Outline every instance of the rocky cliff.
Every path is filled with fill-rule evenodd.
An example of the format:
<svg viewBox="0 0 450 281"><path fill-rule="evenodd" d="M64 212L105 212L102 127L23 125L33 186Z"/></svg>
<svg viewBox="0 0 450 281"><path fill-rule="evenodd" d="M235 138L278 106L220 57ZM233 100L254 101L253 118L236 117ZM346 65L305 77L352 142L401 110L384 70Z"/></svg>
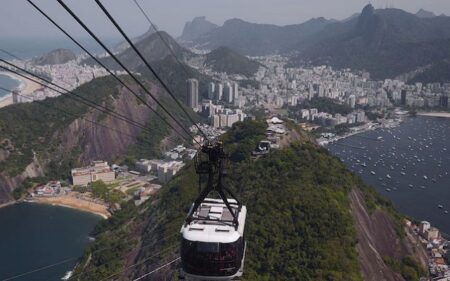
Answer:
<svg viewBox="0 0 450 281"><path fill-rule="evenodd" d="M20 104L4 108L0 112L0 129L2 133L0 151L0 204L13 199L11 192L21 184L25 179L44 175L56 178L67 178L70 173L70 168L88 163L93 160L100 159L109 161L124 157L132 146L137 145L136 140L143 133L141 128L134 126L64 97L44 100L44 104L52 107L45 107L38 103L26 104ZM149 108L140 102L128 91L122 87L111 77L100 78L80 87L76 92L109 108L142 124L147 124L155 117ZM159 97L159 88L151 83L147 83L150 90ZM164 135L158 136L159 132L154 135L157 148L158 140L164 139ZM148 103L154 105L153 100L148 97ZM132 86L136 92L140 92L136 86ZM66 116L63 111L72 113ZM101 125L96 125L93 121Z"/></svg>

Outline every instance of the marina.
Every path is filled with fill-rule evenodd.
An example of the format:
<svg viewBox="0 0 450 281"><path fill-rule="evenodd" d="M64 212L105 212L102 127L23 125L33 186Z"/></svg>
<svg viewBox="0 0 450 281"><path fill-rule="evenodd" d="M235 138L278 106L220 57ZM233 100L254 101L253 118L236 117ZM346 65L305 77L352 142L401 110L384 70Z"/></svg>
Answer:
<svg viewBox="0 0 450 281"><path fill-rule="evenodd" d="M333 154L337 156L354 172L363 178L366 183L373 186L382 194L391 200L397 209L406 215L418 220L427 220L431 222L444 232L450 233L450 218L448 214L450 207L450 152L448 154L450 134L450 124L446 118L426 117L408 118L397 127L379 128L339 140L326 146ZM384 140L374 143L373 139Z"/></svg>

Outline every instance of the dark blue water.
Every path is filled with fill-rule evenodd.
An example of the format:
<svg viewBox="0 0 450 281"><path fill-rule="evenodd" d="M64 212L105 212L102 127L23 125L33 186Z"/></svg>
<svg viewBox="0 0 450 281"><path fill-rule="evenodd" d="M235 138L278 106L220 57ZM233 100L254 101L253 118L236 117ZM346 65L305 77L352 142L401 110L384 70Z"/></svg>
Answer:
<svg viewBox="0 0 450 281"><path fill-rule="evenodd" d="M0 87L2 87L11 90L19 86L20 85L19 81L16 80L9 77L5 75L0 74ZM0 99L4 96L9 94L10 93L0 89Z"/></svg>
<svg viewBox="0 0 450 281"><path fill-rule="evenodd" d="M404 214L420 220L427 220L445 232L450 234L450 119L446 118L422 117L408 119L398 127L367 132L341 140L335 144L329 145L328 149L343 160L349 168L362 177L365 182L373 186L383 195L391 200L399 211ZM383 137L383 141L375 140L379 137ZM442 204L442 208L437 207Z"/></svg>
<svg viewBox="0 0 450 281"><path fill-rule="evenodd" d="M91 214L67 208L29 203L24 203L0 208L0 280L52 264L69 258L81 256L85 247L89 241L88 236L94 227L101 218ZM56 280L61 280L65 273L74 267L76 259L69 262L12 280L21 281L31 280L36 281L43 280L47 281Z"/></svg>

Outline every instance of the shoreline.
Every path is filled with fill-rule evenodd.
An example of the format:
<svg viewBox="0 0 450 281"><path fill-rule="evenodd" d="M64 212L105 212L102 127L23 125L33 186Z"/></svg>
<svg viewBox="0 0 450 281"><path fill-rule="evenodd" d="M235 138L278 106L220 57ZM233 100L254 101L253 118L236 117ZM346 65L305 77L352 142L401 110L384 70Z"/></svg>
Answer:
<svg viewBox="0 0 450 281"><path fill-rule="evenodd" d="M24 201L30 203L43 204L68 208L90 213L100 216L104 219L108 219L111 215L107 210L106 206L96 203L78 199L71 197L67 197L61 196L63 197L44 197L34 198L30 200Z"/></svg>
<svg viewBox="0 0 450 281"><path fill-rule="evenodd" d="M106 209L105 207L105 210L94 210L91 208L86 207L82 207L79 205L75 204L71 204L68 202L60 202L62 201L57 199L60 199L56 197L50 197L46 198L40 198L38 199L34 198L30 200L26 199L22 201L18 201L16 200L5 203L0 204L0 209L3 208L14 205L18 204L27 203L40 204L47 205L56 206L73 209L84 212L87 212L101 217L104 219L108 219L111 215ZM90 202L88 202L92 204L101 205L95 203ZM56 199L56 200L52 200L52 199ZM45 199L43 200L40 199Z"/></svg>
<svg viewBox="0 0 450 281"><path fill-rule="evenodd" d="M15 200L13 201L12 201L0 204L0 208L2 208L16 204L20 203L19 202Z"/></svg>
<svg viewBox="0 0 450 281"><path fill-rule="evenodd" d="M4 71L0 71L0 75L3 75L9 77L9 78L19 82L19 86L15 88L19 90L21 95L27 96L31 98L31 96L34 92L42 87L41 85L32 81L15 74ZM12 94L10 93L9 93L4 96L0 98L0 108L3 107L13 104Z"/></svg>

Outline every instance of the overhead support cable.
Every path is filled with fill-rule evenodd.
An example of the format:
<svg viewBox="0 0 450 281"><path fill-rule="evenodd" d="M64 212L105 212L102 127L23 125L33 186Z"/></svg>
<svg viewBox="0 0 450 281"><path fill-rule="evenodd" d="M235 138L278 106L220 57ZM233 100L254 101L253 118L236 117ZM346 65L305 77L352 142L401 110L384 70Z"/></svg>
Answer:
<svg viewBox="0 0 450 281"><path fill-rule="evenodd" d="M132 79L153 99L170 118L175 121L177 125L199 145L201 145L194 137L188 129L162 104L143 84L112 52L86 25L62 0L57 0L59 4L63 7L94 40L109 54L111 58L113 58Z"/></svg>
<svg viewBox="0 0 450 281"><path fill-rule="evenodd" d="M135 139L136 137L124 132L119 130L115 128L110 127L87 118L78 116L78 115L71 113L65 110L63 110L59 108L38 100L33 100L32 98L16 93L14 93L21 97L37 103L38 104L45 107L54 109L55 110L62 112L62 113L76 118L80 118L83 119L89 123L96 125L115 132L123 136L126 136L132 139ZM0 86L0 90L1 90L12 93L12 91ZM150 142L146 142L147 144L151 144ZM146 141L141 141L144 142Z"/></svg>
<svg viewBox="0 0 450 281"><path fill-rule="evenodd" d="M133 0L136 5L141 12L149 23L152 28L156 31L156 33L160 38L175 59L182 68L188 78L190 76L189 72L186 68L186 65L180 60L175 52L170 45L164 38L159 31L157 27L150 18L150 16L145 11L142 6L138 3L138 0Z"/></svg>
<svg viewBox="0 0 450 281"><path fill-rule="evenodd" d="M178 257L169 262L164 264L153 270L135 279L133 279L133 281L137 281L154 273L180 260L180 257Z"/></svg>
<svg viewBox="0 0 450 281"><path fill-rule="evenodd" d="M139 128L143 130L148 130L144 125L133 120L109 108L92 101L72 91L70 91L50 81L24 69L2 59L0 61L8 65L28 74L29 76L23 74L10 68L0 65L0 68L4 70L15 74L40 85L44 87L48 88L64 96L74 100L89 107L97 110L101 112L109 115L117 119ZM45 82L45 83L30 77L31 76L41 80ZM50 87L48 84L52 85L54 87Z"/></svg>
<svg viewBox="0 0 450 281"><path fill-rule="evenodd" d="M187 116L192 123L192 124L196 126L198 130L203 136L207 140L209 140L207 136L193 119L180 102L168 87L166 83L162 80L158 74L142 54L136 47L135 45L108 11L102 4L100 0L94 0L100 8L105 14L111 22L121 34L125 39L131 47L144 63L154 76L160 83L166 91ZM60 1L62 0L57 0Z"/></svg>
<svg viewBox="0 0 450 281"><path fill-rule="evenodd" d="M94 55L88 50L72 36L41 9L31 0L27 0L30 5L31 5L48 20L65 35L80 48L91 58L98 64L102 67L130 92L141 102L149 108L154 112L156 116L166 123L172 130L182 137L183 140L187 138L181 134L167 119L154 109L148 103L133 90L121 79L111 70ZM190 135L187 136L191 137Z"/></svg>

